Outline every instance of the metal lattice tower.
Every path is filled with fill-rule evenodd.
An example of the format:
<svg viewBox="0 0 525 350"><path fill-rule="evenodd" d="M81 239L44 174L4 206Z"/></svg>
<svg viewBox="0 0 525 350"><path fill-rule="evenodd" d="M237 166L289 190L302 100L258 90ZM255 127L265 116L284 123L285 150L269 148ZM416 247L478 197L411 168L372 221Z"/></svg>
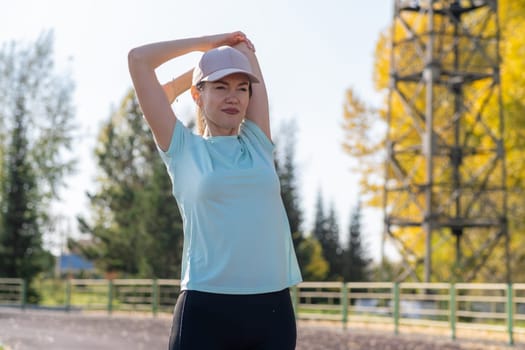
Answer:
<svg viewBox="0 0 525 350"><path fill-rule="evenodd" d="M444 276L433 276L432 257L435 253L453 252L450 261L451 278L466 281L495 274L491 264L495 258L500 266L506 263L506 280L510 282L509 234L507 226L507 205L505 155L503 141L504 130L500 82L499 32L497 0L395 0L394 19L391 36L391 82L389 94L387 150L384 193L385 232L382 246L387 241L395 245L402 256L403 268L398 278L430 281Z"/></svg>

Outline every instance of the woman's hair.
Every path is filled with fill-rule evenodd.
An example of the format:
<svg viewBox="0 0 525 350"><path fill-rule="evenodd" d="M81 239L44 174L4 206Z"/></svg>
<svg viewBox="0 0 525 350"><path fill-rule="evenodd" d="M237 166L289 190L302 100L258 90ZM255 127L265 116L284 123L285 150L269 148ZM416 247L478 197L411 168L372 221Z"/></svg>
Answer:
<svg viewBox="0 0 525 350"><path fill-rule="evenodd" d="M201 108L197 106L196 113L196 121L197 133L202 136L204 134L206 127L206 121L204 115L204 114ZM205 83L206 82L199 82L196 86L196 88L200 91L201 91ZM251 98L253 92L251 82L249 85L249 97Z"/></svg>
<svg viewBox="0 0 525 350"><path fill-rule="evenodd" d="M196 121L197 133L202 136L204 134L206 126L206 123L203 111L202 110L199 106L197 106L196 115ZM196 86L197 90L202 91L204 84L204 82L199 82Z"/></svg>
<svg viewBox="0 0 525 350"><path fill-rule="evenodd" d="M196 117L196 121L197 133L202 136L204 135L205 130L206 126L206 122L204 116L204 114L200 107L197 106Z"/></svg>

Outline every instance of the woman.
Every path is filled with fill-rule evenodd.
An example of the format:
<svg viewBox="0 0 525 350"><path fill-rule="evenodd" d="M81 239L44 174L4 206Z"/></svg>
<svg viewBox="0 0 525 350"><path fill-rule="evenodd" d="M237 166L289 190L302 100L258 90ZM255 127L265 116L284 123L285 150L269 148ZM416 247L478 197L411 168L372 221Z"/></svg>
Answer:
<svg viewBox="0 0 525 350"><path fill-rule="evenodd" d="M130 72L141 108L153 134L172 181L173 191L183 218L184 236L181 276L181 291L175 307L170 343L170 349L295 349L296 325L288 288L301 280L285 210L280 195L279 180L274 167L267 93L252 42L241 32L223 34L176 40L145 45L131 50L128 57ZM197 66L163 86L157 80L155 69L166 61L194 51L204 52ZM197 106L199 134L194 134L177 119L169 103L189 88Z"/></svg>

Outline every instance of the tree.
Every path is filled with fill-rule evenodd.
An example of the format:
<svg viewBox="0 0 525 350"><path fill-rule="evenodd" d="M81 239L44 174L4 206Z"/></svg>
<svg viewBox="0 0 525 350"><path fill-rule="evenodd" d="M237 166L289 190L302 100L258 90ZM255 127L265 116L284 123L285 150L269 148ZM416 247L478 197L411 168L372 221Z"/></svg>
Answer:
<svg viewBox="0 0 525 350"><path fill-rule="evenodd" d="M92 221L84 217L78 218L81 231L90 235L92 240L90 245L76 245L83 255L94 260L98 267L107 272L114 272L133 276L171 278L180 276L180 267L183 237L182 222L177 204L171 193L171 184L165 167L159 155L153 138L142 116L139 105L131 89L124 98L118 111L112 114L100 133L96 153L99 170L98 182L99 186L97 191L87 194L91 203Z"/></svg>
<svg viewBox="0 0 525 350"><path fill-rule="evenodd" d="M525 223L523 219L525 215L525 154L523 150L525 146L525 92L523 88L525 84L525 77L522 73L525 69L525 60L523 60L523 49L525 45L525 37L521 34L525 27L525 1L499 0L499 9L502 40L500 54L502 58L501 76L503 88L503 107L505 118L505 136L509 217L509 229L511 233L511 266L515 266L512 271L514 281L525 281Z"/></svg>
<svg viewBox="0 0 525 350"><path fill-rule="evenodd" d="M325 258L324 260L321 244L312 236L303 238L297 250L297 255L301 269L303 280L308 281L317 281L325 279L329 271L329 265Z"/></svg>
<svg viewBox="0 0 525 350"><path fill-rule="evenodd" d="M4 185L5 196L2 242L1 268L3 274L8 277L15 277L30 278L43 269L40 261L43 254L41 227L39 223L37 207L32 204L38 201L39 197L34 170L29 162L27 132L26 124L24 119L27 118L25 113L17 113L14 117L14 127L7 153L7 174Z"/></svg>
<svg viewBox="0 0 525 350"><path fill-rule="evenodd" d="M334 208L332 205L327 216L324 211L322 192L319 190L316 205L316 210L313 234L322 247L322 252L324 259L328 262L329 268L327 276L328 280L334 280L342 278L342 251L339 239L339 231Z"/></svg>
<svg viewBox="0 0 525 350"><path fill-rule="evenodd" d="M30 282L40 272L48 268L52 261L50 253L43 250L42 237L52 215L49 210L51 201L58 198L58 190L64 184L63 179L74 168L74 161L68 158L66 152L71 146L74 128L72 100L73 84L68 76L59 74L54 68L53 55L53 32L45 32L35 42L27 45L15 42L3 45L0 51L0 152L0 179L2 184L0 190L0 276L25 278ZM36 297L30 286L30 295Z"/></svg>
<svg viewBox="0 0 525 350"><path fill-rule="evenodd" d="M297 175L295 161L295 142L296 144L295 134L296 126L293 120L283 125L283 131L282 133L284 141L282 145L278 148L275 163L276 170L279 177L281 189L281 195L288 218L289 222L295 249L297 250L303 238L301 232L301 228L303 215L300 204L299 192L297 182ZM278 146L281 143L277 142ZM286 129L286 135L284 131Z"/></svg>
<svg viewBox="0 0 525 350"><path fill-rule="evenodd" d="M352 213L349 228L349 237L347 247L344 253L344 262L343 275L345 281L354 282L361 282L369 280L369 274L368 270L371 260L368 256L362 240L361 212L362 210L361 203L359 200Z"/></svg>
<svg viewBox="0 0 525 350"><path fill-rule="evenodd" d="M525 6L523 2L499 0L498 9L501 37L499 53L502 59L501 74L503 108L505 119L504 139L507 183L509 227L511 234L511 266L514 266L512 273L516 280L525 278L522 273L525 260L525 247L523 218L525 205L525 154L521 151L525 146L525 93L522 87L525 83L523 52L525 38L520 33L525 27ZM409 146L418 136L412 123L405 123L407 100L395 95L390 99L391 107L388 111L387 100L379 107L370 105L358 97L354 89L348 89L344 109L345 150L352 156L358 159L359 167L354 169L361 174L362 187L368 198L366 205L381 207L383 195L382 189L385 171L383 163L387 150L385 127L388 120L392 137ZM491 145L491 136L476 122L482 117L476 112L482 104L487 112L485 125L496 125L499 117L497 93L487 96L480 93L491 89L481 85L491 83L481 81L464 88L463 93L466 98L470 97L472 111L464 117L464 129L473 131L468 141L484 146ZM375 64L373 77L377 92L387 96L391 82L390 60L393 54L390 43L393 31L389 29L380 34L376 44ZM433 270L440 280L449 280L451 272L450 256L454 255L455 246L446 240L434 243ZM410 184L399 183L399 188L410 185L416 190L423 181L423 168L417 162L413 151L407 146L406 156L395 160L400 162L399 169L409 169L414 183ZM424 242L419 228L408 228L395 231L406 251L424 252ZM443 140L452 137L452 130L449 126L452 104L447 102L437 106L434 118ZM486 262L487 279L503 279L505 264L501 264L504 254L504 246L497 246L492 253L493 258ZM423 108L425 89L415 89L404 92L411 105ZM416 56L407 50L397 52L396 61L410 72L410 68L417 63L410 59ZM422 20L415 14L405 18L406 24L425 32L427 19ZM441 173L435 176L434 181L446 183L450 168L439 162L436 167L442 169ZM483 235L471 234L465 249L482 245ZM470 18L476 30L492 28L473 14ZM479 164L490 164L488 155L480 154L470 160L480 168ZM452 47L452 39L443 39L438 45ZM404 209L410 214L418 209L407 205ZM436 18L436 28L448 28ZM469 57L474 64L479 57L474 55ZM475 172L465 164L465 172ZM436 193L434 198L438 203L441 193ZM486 202L500 200L494 197ZM480 95L479 101L472 97ZM460 50L464 48L458 40ZM482 22L486 25L475 27ZM439 53L444 55L448 50ZM420 194L414 190L415 196ZM436 93L440 92L436 86Z"/></svg>
<svg viewBox="0 0 525 350"><path fill-rule="evenodd" d="M300 207L300 202L299 191L297 181L298 181L295 158L295 142L296 144L295 131L297 128L295 121L291 120L282 125L282 130L276 142L277 148L275 163L276 171L279 177L281 189L281 195L288 219L292 236L294 247L302 274L303 280L321 280L325 278L328 272L328 262L323 258L322 249L318 241L313 237L305 237L301 230L303 213ZM280 140L284 140L281 144Z"/></svg>

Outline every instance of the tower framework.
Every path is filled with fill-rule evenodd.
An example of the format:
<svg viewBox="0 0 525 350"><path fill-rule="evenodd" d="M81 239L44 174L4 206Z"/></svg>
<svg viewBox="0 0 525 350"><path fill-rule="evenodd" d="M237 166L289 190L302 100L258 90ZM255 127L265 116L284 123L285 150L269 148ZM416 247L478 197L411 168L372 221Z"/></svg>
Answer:
<svg viewBox="0 0 525 350"><path fill-rule="evenodd" d="M403 268L398 278L430 281L447 278L468 281L495 275L504 263L505 279L510 282L509 234L508 230L505 155L503 140L504 124L501 95L500 72L498 7L497 0L395 0L391 40L391 56L387 148L384 194L385 240L395 245L402 258ZM450 262L450 269L433 268L432 259L438 253L440 260ZM434 275L434 270L439 271L441 276ZM446 270L451 276L442 276Z"/></svg>

